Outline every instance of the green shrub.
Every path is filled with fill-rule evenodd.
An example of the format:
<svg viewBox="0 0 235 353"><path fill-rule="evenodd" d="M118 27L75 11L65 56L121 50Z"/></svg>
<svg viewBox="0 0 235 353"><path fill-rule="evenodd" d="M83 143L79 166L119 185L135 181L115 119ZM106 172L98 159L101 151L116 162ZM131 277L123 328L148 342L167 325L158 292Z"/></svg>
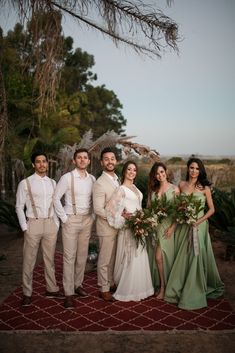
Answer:
<svg viewBox="0 0 235 353"><path fill-rule="evenodd" d="M147 199L147 193L148 179L148 175L142 172L139 172L137 177L136 184L137 188L143 193L143 198L142 207L146 207Z"/></svg>
<svg viewBox="0 0 235 353"><path fill-rule="evenodd" d="M235 189L232 189L231 192L226 192L215 188L212 193L213 200L215 208L215 212L213 216L211 217L210 218L210 222L214 227L223 231L227 231L229 226L230 227L235 227Z"/></svg>
<svg viewBox="0 0 235 353"><path fill-rule="evenodd" d="M10 227L20 232L21 232L21 229L19 224L17 215L15 209L15 207L10 203L2 199L0 199L0 224L5 224Z"/></svg>
<svg viewBox="0 0 235 353"><path fill-rule="evenodd" d="M229 246L235 246L235 189L232 189L230 193L218 189L214 189L212 195L215 208L215 212L213 216L209 220L210 224L217 229L221 230L222 235L221 240Z"/></svg>

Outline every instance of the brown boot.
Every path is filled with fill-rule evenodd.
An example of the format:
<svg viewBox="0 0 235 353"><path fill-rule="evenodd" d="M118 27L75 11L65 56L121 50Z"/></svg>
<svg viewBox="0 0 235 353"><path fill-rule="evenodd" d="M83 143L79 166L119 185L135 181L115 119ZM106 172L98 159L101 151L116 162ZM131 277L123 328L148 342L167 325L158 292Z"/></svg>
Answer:
<svg viewBox="0 0 235 353"><path fill-rule="evenodd" d="M113 301L115 300L110 292L109 291L107 292L101 292L99 293L99 297L105 301Z"/></svg>

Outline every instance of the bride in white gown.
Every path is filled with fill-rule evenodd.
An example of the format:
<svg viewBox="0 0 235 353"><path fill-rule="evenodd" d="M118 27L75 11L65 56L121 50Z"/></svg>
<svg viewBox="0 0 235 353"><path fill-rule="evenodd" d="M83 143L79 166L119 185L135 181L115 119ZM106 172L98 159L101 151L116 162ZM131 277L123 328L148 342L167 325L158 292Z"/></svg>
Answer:
<svg viewBox="0 0 235 353"><path fill-rule="evenodd" d="M154 294L147 252L146 248L140 244L137 249L135 240L130 230L124 227L125 221L125 217L128 217L128 214L134 213L137 209L141 209L141 205L143 196L139 189L134 184L137 172L137 167L135 163L131 161L127 161L123 167L122 174L122 185L116 189L112 197L106 206L107 218L109 224L115 228L119 229L117 243L117 250L114 271L114 280L117 286L116 291L113 296L116 300L125 301L139 301L148 297Z"/></svg>

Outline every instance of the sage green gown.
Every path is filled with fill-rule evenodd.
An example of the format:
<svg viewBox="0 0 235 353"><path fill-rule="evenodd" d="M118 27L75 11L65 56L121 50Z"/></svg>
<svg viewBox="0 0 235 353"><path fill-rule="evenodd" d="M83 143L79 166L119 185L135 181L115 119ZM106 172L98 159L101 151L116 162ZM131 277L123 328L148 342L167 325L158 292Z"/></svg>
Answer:
<svg viewBox="0 0 235 353"><path fill-rule="evenodd" d="M198 236L199 254L195 256L192 244L189 248L189 232L190 226L185 224L183 225L178 225L175 232L175 251L176 257L167 284L165 292L165 301L173 303L177 303L179 308L189 310L202 308L207 306L207 298L217 298L224 294L224 285L220 278L216 264L211 243L210 236L208 232L208 222L207 220L198 225ZM206 198L202 192L195 192L194 196L201 200L203 206L205 206ZM203 216L204 211L200 211L199 218Z"/></svg>
<svg viewBox="0 0 235 353"><path fill-rule="evenodd" d="M157 239L156 244L152 244L150 240L147 244L147 250L149 258L150 268L152 279L153 285L155 292L159 290L160 286L160 279L155 257L156 251L156 247L159 246L161 247L163 259L164 279L166 285L174 260L174 251L175 253L174 246L175 246L174 233L170 238L166 238L164 235L165 230L169 228L172 223L172 217L165 217L162 221L157 227L156 235ZM175 191L174 186L171 186L165 193L167 201L173 201L175 195ZM155 192L152 197L152 201L156 196Z"/></svg>

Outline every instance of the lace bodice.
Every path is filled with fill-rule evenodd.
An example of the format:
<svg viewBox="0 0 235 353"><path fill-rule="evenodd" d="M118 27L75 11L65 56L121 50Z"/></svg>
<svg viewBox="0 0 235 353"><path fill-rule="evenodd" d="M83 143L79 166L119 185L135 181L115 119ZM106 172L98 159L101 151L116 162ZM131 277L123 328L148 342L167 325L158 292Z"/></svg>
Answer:
<svg viewBox="0 0 235 353"><path fill-rule="evenodd" d="M137 193L134 192L126 186L123 185L116 189L113 195L109 201L106 206L106 214L108 223L113 227L119 229L123 227L125 220L122 216L123 209L130 213L134 213L137 209L141 209L142 200L143 196L141 192L136 188Z"/></svg>

